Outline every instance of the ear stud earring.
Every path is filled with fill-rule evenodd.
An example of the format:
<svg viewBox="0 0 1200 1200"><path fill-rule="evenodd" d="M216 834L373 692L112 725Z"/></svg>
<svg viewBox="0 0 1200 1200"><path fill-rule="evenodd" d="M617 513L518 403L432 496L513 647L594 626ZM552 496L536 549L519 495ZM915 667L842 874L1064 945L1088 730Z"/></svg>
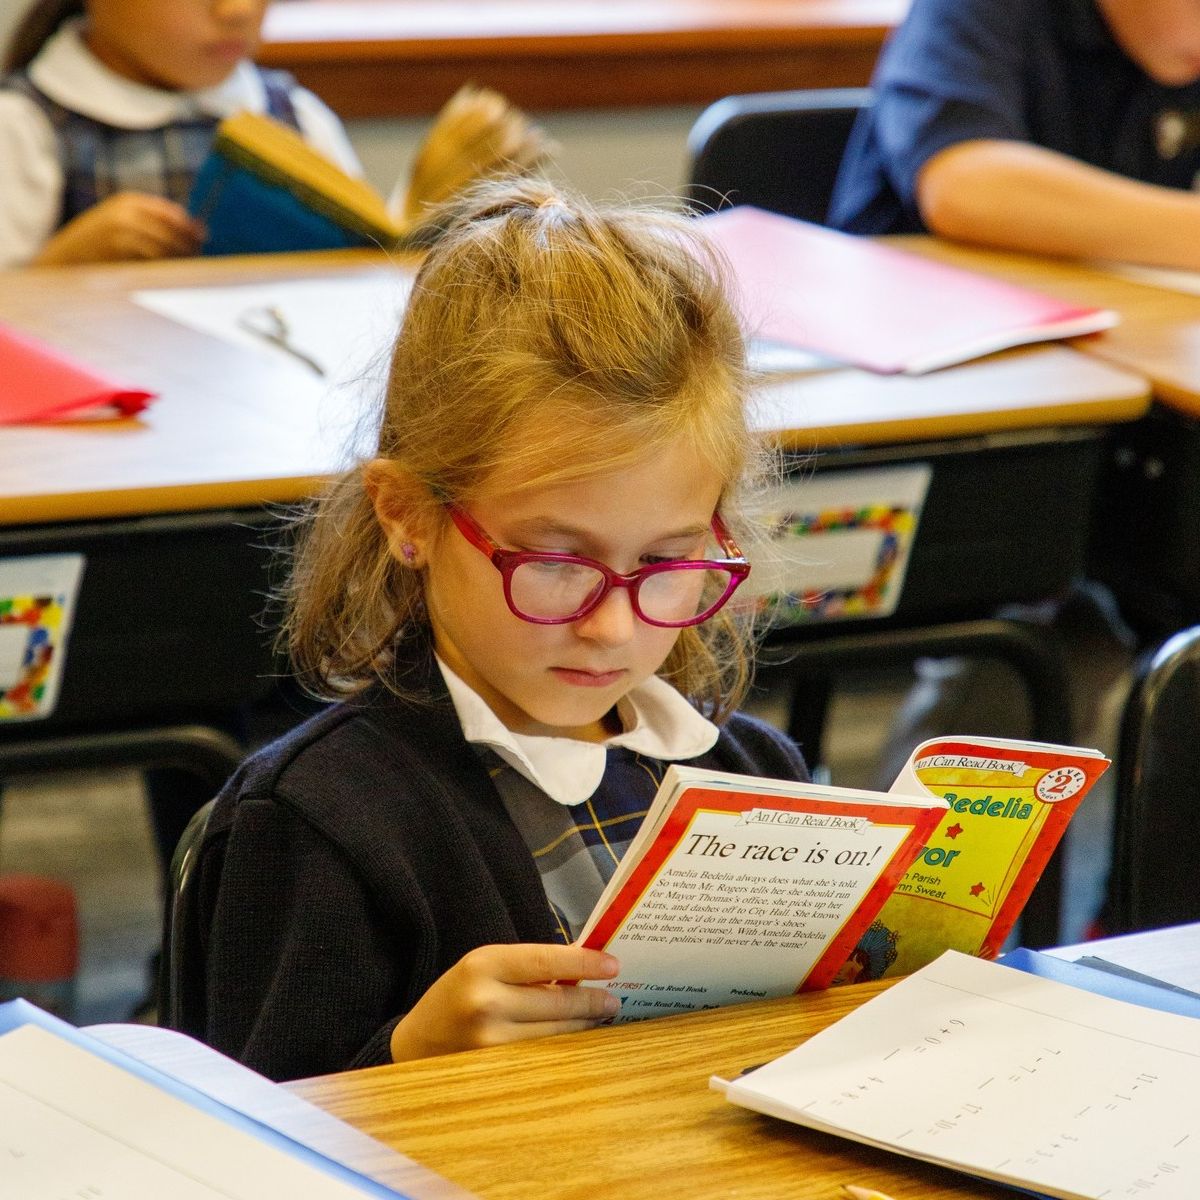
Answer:
<svg viewBox="0 0 1200 1200"><path fill-rule="evenodd" d="M416 547L412 543L406 542L401 545L401 554L406 564L412 565L415 563L417 555Z"/></svg>

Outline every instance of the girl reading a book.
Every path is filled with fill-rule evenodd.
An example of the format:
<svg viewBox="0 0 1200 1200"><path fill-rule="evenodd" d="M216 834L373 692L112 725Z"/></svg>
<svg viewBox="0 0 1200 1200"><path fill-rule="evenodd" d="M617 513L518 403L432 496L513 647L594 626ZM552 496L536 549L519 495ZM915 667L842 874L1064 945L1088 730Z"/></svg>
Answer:
<svg viewBox="0 0 1200 1200"><path fill-rule="evenodd" d="M186 212L186 201L220 119L241 110L268 114L299 131L313 147L354 175L361 169L339 120L323 103L283 73L260 69L250 61L258 45L266 0L37 0L13 36L0 91L0 265L44 265L171 257L198 253L205 229Z"/></svg>
<svg viewBox="0 0 1200 1200"><path fill-rule="evenodd" d="M552 982L611 978L615 959L572 944L672 762L784 779L806 778L799 752L779 733L733 710L748 681L747 628L728 605L747 569L738 545L739 498L762 459L746 424L744 343L710 255L685 221L661 213L593 210L537 181L476 188L449 216L419 275L396 341L374 455L335 481L303 524L288 591L287 639L298 670L336 704L249 760L218 798L197 856L196 917L183 956L204 969L182 989L183 1027L272 1077L287 1078L581 1029L609 1017L615 1005L604 989Z"/></svg>

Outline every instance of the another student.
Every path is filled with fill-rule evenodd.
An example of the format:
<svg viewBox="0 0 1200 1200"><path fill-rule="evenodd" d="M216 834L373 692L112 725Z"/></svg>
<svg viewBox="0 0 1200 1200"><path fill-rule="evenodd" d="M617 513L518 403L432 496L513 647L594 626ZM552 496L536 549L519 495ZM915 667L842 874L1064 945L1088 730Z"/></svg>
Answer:
<svg viewBox="0 0 1200 1200"><path fill-rule="evenodd" d="M240 110L266 112L297 129L315 147L352 174L362 173L342 126L332 111L283 73L259 69L250 60L258 46L266 0L37 0L15 33L0 86L0 265L47 265L182 256L199 252L204 228L186 212L185 202L220 119Z"/></svg>
<svg viewBox="0 0 1200 1200"><path fill-rule="evenodd" d="M339 703L253 758L218 799L199 860L204 978L185 994L185 1027L265 1073L284 1078L582 1029L612 1013L608 992L547 982L612 977L616 960L571 944L643 817L669 761L766 776L804 778L799 752L779 733L733 711L748 678L746 631L725 606L737 584L739 495L758 454L746 421L743 337L699 238L682 219L648 212L597 212L529 182L492 185L473 195L422 266L394 350L376 456L340 479L321 499L294 563L288 636L299 669Z"/></svg>
<svg viewBox="0 0 1200 1200"><path fill-rule="evenodd" d="M1195 0L915 0L908 17L884 50L873 81L874 103L853 132L831 208L831 224L868 235L928 230L946 237L1038 254L1104 258L1200 269L1200 196L1191 193L1200 165L1200 7Z"/></svg>

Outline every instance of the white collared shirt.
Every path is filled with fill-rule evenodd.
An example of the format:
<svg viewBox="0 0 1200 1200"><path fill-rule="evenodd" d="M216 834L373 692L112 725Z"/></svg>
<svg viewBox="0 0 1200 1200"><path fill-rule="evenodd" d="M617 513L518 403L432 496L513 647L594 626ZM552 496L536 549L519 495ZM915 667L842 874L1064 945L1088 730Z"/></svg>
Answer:
<svg viewBox="0 0 1200 1200"><path fill-rule="evenodd" d="M261 78L250 62L241 62L219 86L195 91L171 91L136 82L114 72L92 54L82 37L83 19L66 22L45 44L28 68L31 81L52 100L75 112L121 129L152 129L200 116L225 117L242 110L263 113L268 102ZM54 131L43 110L25 95L0 90L0 267L29 262L56 228L64 183ZM303 137L315 148L352 175L361 175L361 167L339 118L312 93L298 86L289 93Z"/></svg>
<svg viewBox="0 0 1200 1200"><path fill-rule="evenodd" d="M491 748L500 758L560 805L580 804L595 792L604 774L608 746L622 746L652 758L669 761L682 761L696 757L711 749L719 737L719 729L696 710L673 686L655 675L635 687L617 703L623 731L602 743L591 743L569 738L515 733L505 727L482 698L439 658L438 663L467 741Z"/></svg>

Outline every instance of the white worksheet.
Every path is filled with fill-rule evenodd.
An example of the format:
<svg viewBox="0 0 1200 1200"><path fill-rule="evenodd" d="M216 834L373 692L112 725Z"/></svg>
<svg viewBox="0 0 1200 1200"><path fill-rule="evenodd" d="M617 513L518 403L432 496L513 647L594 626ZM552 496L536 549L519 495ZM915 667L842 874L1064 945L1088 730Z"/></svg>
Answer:
<svg viewBox="0 0 1200 1200"><path fill-rule="evenodd" d="M271 330L263 314L277 313L286 343L320 369L320 379L330 387L347 386L363 376L374 379L383 377L414 279L410 272L381 269L343 277L311 279L282 279L256 284L141 290L131 297L140 305L201 332L264 354L310 379L317 377L313 367L257 330Z"/></svg>
<svg viewBox="0 0 1200 1200"><path fill-rule="evenodd" d="M781 1058L723 1087L730 1100L795 1122L1066 1200L1195 1200L1200 1194L1200 1020L1137 1007L950 951Z"/></svg>

